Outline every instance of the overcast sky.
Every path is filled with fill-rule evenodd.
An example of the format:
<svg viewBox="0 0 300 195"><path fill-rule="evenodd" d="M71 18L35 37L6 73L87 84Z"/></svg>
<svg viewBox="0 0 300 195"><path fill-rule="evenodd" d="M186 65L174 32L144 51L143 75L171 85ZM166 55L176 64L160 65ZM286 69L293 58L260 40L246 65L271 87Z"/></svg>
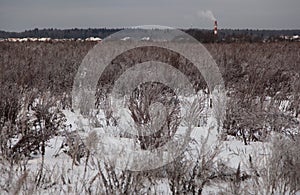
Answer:
<svg viewBox="0 0 300 195"><path fill-rule="evenodd" d="M160 25L174 27L187 28L191 27L198 28L212 28L213 22L199 14L204 10L211 10L219 23L219 28L240 28L263 29L300 29L300 0L81 0L0 0L0 30L15 31L22 31L27 29L40 28L59 28L63 29L70 28L79 28L120 27L125 27L141 25Z"/></svg>

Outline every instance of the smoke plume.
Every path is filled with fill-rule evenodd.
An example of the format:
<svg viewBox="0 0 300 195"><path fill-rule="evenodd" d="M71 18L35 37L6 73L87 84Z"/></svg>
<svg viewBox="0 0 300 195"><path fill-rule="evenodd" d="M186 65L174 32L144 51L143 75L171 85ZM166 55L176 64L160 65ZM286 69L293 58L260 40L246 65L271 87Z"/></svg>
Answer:
<svg viewBox="0 0 300 195"><path fill-rule="evenodd" d="M198 12L198 16L201 17L206 18L210 20L215 21L216 19L211 10L205 10L203 11L204 10Z"/></svg>

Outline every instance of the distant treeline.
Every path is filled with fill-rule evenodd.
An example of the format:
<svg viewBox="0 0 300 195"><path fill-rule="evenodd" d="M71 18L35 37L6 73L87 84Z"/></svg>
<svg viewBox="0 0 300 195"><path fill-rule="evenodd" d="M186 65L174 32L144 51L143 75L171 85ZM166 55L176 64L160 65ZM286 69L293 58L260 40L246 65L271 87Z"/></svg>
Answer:
<svg viewBox="0 0 300 195"><path fill-rule="evenodd" d="M282 37L290 37L296 35L300 35L300 30L259 30L245 29L241 30L237 29L219 29L217 38L213 33L213 30L193 29L184 29L184 31L189 34L195 38L199 41L204 43L219 42L256 42L269 41L269 42L281 40L287 40ZM103 39L111 34L116 32L122 30L122 28L115 28L111 29L105 28L98 28L80 29L76 28L72 29L63 29L65 30L49 28L51 29L36 29L31 30L27 30L23 32L12 32L0 31L0 38L4 39L9 38L21 38L32 37L36 38L47 37L54 39L72 39L70 38L79 39L79 38L84 39L90 37L99 37Z"/></svg>

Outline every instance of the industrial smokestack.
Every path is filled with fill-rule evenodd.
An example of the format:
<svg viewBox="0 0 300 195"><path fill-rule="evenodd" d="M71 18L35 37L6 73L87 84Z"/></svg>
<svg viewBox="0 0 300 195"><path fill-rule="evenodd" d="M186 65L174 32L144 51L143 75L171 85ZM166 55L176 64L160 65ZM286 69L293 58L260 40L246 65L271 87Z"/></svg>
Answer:
<svg viewBox="0 0 300 195"><path fill-rule="evenodd" d="M214 34L216 37L218 33L217 24L217 20L215 20L214 23Z"/></svg>

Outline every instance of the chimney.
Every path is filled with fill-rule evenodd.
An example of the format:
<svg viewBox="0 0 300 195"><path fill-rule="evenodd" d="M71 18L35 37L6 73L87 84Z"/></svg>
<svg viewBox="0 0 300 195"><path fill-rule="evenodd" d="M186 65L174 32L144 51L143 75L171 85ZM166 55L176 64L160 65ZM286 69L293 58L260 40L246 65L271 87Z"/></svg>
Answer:
<svg viewBox="0 0 300 195"><path fill-rule="evenodd" d="M215 20L214 25L214 35L217 35L218 31L217 33L217 20Z"/></svg>

